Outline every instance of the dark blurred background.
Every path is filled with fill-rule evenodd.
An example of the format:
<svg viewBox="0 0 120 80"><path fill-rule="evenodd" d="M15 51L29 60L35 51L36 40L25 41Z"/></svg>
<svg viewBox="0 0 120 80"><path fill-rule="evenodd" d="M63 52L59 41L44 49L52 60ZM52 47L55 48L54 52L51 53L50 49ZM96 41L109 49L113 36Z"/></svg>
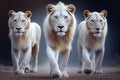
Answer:
<svg viewBox="0 0 120 80"><path fill-rule="evenodd" d="M87 9L91 11L97 11L99 12L104 9L108 11L108 17L107 15L108 25L108 33L106 41L105 53L103 65L106 66L119 66L120 64L120 31L119 33L120 25L119 27L120 19L120 12L119 10L120 6L119 0L60 0L66 4L71 4L71 3L75 5L76 7L76 13L75 13L77 20L77 24L79 24L84 18L82 14L83 10ZM45 9L46 5L50 3L55 4L56 4L60 1L58 0L1 0L0 3L0 36L1 34L0 43L0 64L3 65L11 65L11 51L10 40L8 36L9 29L8 28L8 11L12 9L12 10L19 11L23 11L23 12L27 10L31 10L33 14L31 20L37 22L41 27L42 28L43 22L46 15L46 13ZM47 63L46 50L45 38L44 37L43 30L42 30L42 34L40 47L39 58L39 63L40 65L44 65ZM77 66L78 64L78 59L77 48L76 44L77 46L76 40L77 42L77 33L74 38L74 43L73 41L72 47L73 47L71 52L68 65L71 66Z"/></svg>

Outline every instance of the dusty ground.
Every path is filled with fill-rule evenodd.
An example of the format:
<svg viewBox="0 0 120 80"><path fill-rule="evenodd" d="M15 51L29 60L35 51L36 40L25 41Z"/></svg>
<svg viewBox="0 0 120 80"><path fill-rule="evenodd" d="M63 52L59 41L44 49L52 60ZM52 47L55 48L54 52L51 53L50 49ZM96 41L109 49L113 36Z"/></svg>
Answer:
<svg viewBox="0 0 120 80"><path fill-rule="evenodd" d="M119 68L115 68L111 67L112 68L103 68L104 72L104 74L92 74L88 75L84 74L78 74L77 72L77 68L70 68L69 67L68 72L70 76L71 77L66 79L66 78L59 79L62 80L120 80L120 70ZM49 76L49 72L48 68L47 70L44 68L38 69L40 70L36 73L28 73L24 75L14 75L12 69L12 67L0 66L0 80L52 80Z"/></svg>

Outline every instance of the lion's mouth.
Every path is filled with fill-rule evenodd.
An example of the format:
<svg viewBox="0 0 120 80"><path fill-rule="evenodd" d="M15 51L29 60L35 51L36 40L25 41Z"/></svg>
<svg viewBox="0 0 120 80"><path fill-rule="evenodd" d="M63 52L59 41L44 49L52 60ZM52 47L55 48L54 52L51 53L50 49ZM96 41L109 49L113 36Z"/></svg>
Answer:
<svg viewBox="0 0 120 80"><path fill-rule="evenodd" d="M14 32L16 36L22 36L24 32L18 31L16 32Z"/></svg>
<svg viewBox="0 0 120 80"><path fill-rule="evenodd" d="M93 34L100 34L100 32L98 31Z"/></svg>
<svg viewBox="0 0 120 80"><path fill-rule="evenodd" d="M23 33L25 32L18 31L16 32L14 33Z"/></svg>
<svg viewBox="0 0 120 80"><path fill-rule="evenodd" d="M59 31L57 32L65 32L61 30Z"/></svg>
<svg viewBox="0 0 120 80"><path fill-rule="evenodd" d="M98 32L96 32L92 34L96 37L101 37L101 33L97 31Z"/></svg>
<svg viewBox="0 0 120 80"><path fill-rule="evenodd" d="M61 30L57 32L57 35L60 36L64 36L66 33L63 31Z"/></svg>

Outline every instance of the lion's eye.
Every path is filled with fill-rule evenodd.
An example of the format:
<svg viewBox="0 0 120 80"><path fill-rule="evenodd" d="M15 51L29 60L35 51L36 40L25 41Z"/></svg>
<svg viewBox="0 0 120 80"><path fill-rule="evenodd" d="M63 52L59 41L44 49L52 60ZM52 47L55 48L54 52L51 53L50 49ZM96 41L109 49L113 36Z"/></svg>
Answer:
<svg viewBox="0 0 120 80"><path fill-rule="evenodd" d="M22 22L25 22L25 20L22 20Z"/></svg>
<svg viewBox="0 0 120 80"><path fill-rule="evenodd" d="M69 17L68 16L64 16L65 19Z"/></svg>
<svg viewBox="0 0 120 80"><path fill-rule="evenodd" d="M91 20L91 22L95 22L95 20Z"/></svg>
<svg viewBox="0 0 120 80"><path fill-rule="evenodd" d="M102 20L99 21L102 22Z"/></svg>
<svg viewBox="0 0 120 80"><path fill-rule="evenodd" d="M17 20L15 19L12 21L17 22Z"/></svg>
<svg viewBox="0 0 120 80"><path fill-rule="evenodd" d="M55 16L53 17L57 19L58 17L59 16Z"/></svg>

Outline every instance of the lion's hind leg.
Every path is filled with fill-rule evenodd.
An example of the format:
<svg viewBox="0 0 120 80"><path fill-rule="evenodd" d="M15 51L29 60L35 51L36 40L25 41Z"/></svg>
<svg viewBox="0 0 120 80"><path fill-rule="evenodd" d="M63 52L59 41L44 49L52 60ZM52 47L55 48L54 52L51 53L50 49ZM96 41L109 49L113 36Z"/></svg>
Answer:
<svg viewBox="0 0 120 80"><path fill-rule="evenodd" d="M32 64L31 72L37 72L38 60L39 47L39 44L35 44L32 48L32 55L33 59Z"/></svg>
<svg viewBox="0 0 120 80"><path fill-rule="evenodd" d="M79 39L77 43L78 55L78 64L79 66L78 73L82 73L84 69L84 62L82 54L82 48L79 43Z"/></svg>

